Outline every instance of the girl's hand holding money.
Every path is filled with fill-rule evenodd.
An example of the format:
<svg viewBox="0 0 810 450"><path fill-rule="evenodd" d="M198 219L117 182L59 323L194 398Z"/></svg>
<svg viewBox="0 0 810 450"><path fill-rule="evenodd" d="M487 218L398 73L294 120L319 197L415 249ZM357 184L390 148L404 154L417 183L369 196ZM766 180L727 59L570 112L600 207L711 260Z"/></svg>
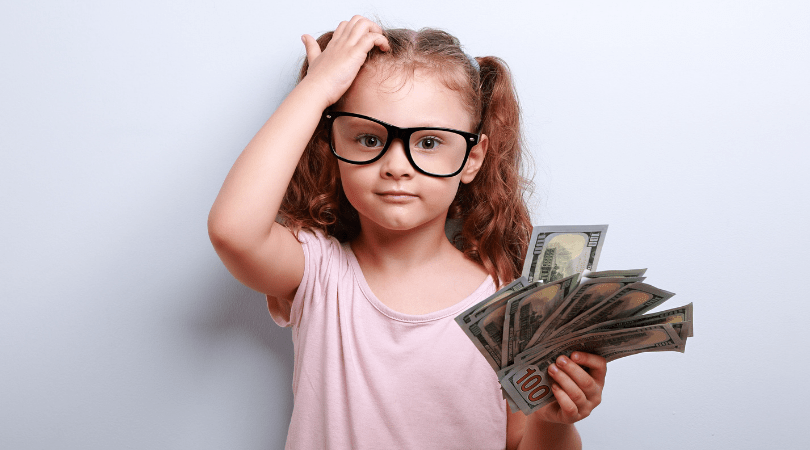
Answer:
<svg viewBox="0 0 810 450"><path fill-rule="evenodd" d="M507 449L521 450L525 449L548 448L563 450L582 448L581 440L573 424L586 417L600 404L606 373L606 360L599 356L582 352L573 352L570 358L565 356L558 357L555 364L549 366L548 372L553 380L552 391L557 400L527 416L520 412L508 413L507 422Z"/></svg>
<svg viewBox="0 0 810 450"><path fill-rule="evenodd" d="M552 391L557 401L535 412L532 416L538 415L537 419L555 423L572 424L590 415L594 408L600 404L606 373L606 360L599 356L581 352L573 352L570 358L563 356L558 357L555 364L549 366L548 372L555 382L552 385Z"/></svg>

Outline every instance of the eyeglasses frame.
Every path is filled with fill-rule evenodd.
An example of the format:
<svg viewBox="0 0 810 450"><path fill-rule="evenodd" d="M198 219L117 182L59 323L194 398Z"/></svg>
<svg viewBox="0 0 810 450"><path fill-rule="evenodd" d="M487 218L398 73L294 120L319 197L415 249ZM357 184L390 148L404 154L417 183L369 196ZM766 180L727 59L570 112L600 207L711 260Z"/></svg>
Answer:
<svg viewBox="0 0 810 450"><path fill-rule="evenodd" d="M423 127L401 128L368 116L347 112L327 110L323 112L322 117L327 128L329 146L333 154L340 160L350 164L363 165L374 163L385 154L395 139L400 139L403 143L406 157L413 168L424 175L443 178L456 176L462 171L473 147L479 143L480 135L455 129L438 127ZM458 170L450 174L442 175L431 173L424 170L417 165L412 158L409 141L413 132L431 130L452 132L460 135L464 138L467 145L465 156ZM337 154L332 141L332 128L335 118L343 116L354 117L372 121L385 127L387 131L387 139L380 153L375 157L369 160L360 162L349 160Z"/></svg>

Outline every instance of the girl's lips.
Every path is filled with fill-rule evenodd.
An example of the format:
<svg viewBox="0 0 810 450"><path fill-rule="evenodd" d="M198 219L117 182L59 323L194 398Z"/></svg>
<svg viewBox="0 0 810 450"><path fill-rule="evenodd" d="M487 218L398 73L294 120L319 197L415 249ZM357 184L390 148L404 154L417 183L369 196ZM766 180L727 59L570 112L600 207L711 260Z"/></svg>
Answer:
<svg viewBox="0 0 810 450"><path fill-rule="evenodd" d="M378 192L377 195L382 199L387 202L400 203L407 202L416 199L418 196L412 193L404 191L385 191L383 192Z"/></svg>
<svg viewBox="0 0 810 450"><path fill-rule="evenodd" d="M406 191L401 191L389 190L387 191L379 192L378 195L401 196L411 196L416 197L416 194L411 193Z"/></svg>

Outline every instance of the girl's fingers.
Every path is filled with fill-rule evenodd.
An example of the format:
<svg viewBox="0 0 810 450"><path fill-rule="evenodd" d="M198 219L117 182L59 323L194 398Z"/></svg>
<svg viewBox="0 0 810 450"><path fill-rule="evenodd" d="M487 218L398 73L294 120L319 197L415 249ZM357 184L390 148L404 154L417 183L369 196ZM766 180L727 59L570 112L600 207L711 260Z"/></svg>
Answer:
<svg viewBox="0 0 810 450"><path fill-rule="evenodd" d="M588 401L589 396L585 388L579 384L569 372L572 369L567 366L577 366L565 357L559 357L556 364L549 365L549 373L553 379L576 406L584 406Z"/></svg>
<svg viewBox="0 0 810 450"><path fill-rule="evenodd" d="M579 409L575 402L570 397L557 383L552 383L552 391L557 401L559 410L557 414L563 416L558 418L558 420L563 423L572 423L578 419Z"/></svg>
<svg viewBox="0 0 810 450"><path fill-rule="evenodd" d="M343 95L353 82L358 72L366 60L368 52L376 46L383 51L390 51L390 46L379 25L361 16L354 16L349 22L341 22L333 33L332 38L323 51L313 37L309 35L302 36L306 51L309 66L307 76L314 86L319 86L325 97L331 104L337 101Z"/></svg>
<svg viewBox="0 0 810 450"><path fill-rule="evenodd" d="M548 367L548 372L552 379L552 391L557 401L557 407L549 410L548 413L557 421L564 423L573 423L589 416L593 409L601 403L601 398L606 372L606 360L600 356L579 352L574 352L570 359L564 355L559 356L556 361Z"/></svg>
<svg viewBox="0 0 810 450"><path fill-rule="evenodd" d="M341 21L338 26L333 32L332 41L337 41L341 39L348 39L352 32L356 28L356 24L361 20L365 18L358 15L354 15L349 21Z"/></svg>
<svg viewBox="0 0 810 450"><path fill-rule="evenodd" d="M312 65L315 59L321 54L321 50L319 45L315 39L311 36L307 34L302 35L302 40L305 46L307 58L309 65Z"/></svg>
<svg viewBox="0 0 810 450"><path fill-rule="evenodd" d="M348 37L350 43L357 43L370 34L382 35L382 30L379 25L361 16L355 16L350 23L350 26L347 31Z"/></svg>
<svg viewBox="0 0 810 450"><path fill-rule="evenodd" d="M556 366L560 368L576 386L578 390L582 392L583 397L590 398L597 400L601 398L601 391L603 383L599 384L595 378L575 362L561 354L557 359ZM579 399L577 393L577 397L571 396L576 403ZM566 384L560 383L562 387L568 391ZM560 381L555 376L555 380Z"/></svg>
<svg viewBox="0 0 810 450"><path fill-rule="evenodd" d="M349 29L352 29L358 22L363 21L369 21L364 16L360 15L354 15L349 21Z"/></svg>
<svg viewBox="0 0 810 450"><path fill-rule="evenodd" d="M341 37L345 32L346 28L348 27L349 23L348 21L341 21L334 31L333 34L332 39L337 39Z"/></svg>
<svg viewBox="0 0 810 450"><path fill-rule="evenodd" d="M390 46L379 25L360 15L355 15L348 21L341 22L335 30L331 39L327 47L334 47L338 52L342 51L337 49L349 50L358 45L360 45L364 53L368 52L373 46L377 46L383 51L388 51ZM308 39L304 38L304 42L307 47L307 55L310 65L321 52L315 41L314 45L318 48L310 52L310 47L307 43ZM311 52L315 56L310 57Z"/></svg>
<svg viewBox="0 0 810 450"><path fill-rule="evenodd" d="M341 21L333 32L332 40L338 40L345 35L349 35L354 28L356 24L365 18L359 15L355 15L348 21Z"/></svg>
<svg viewBox="0 0 810 450"><path fill-rule="evenodd" d="M359 27L364 28L368 31L379 33L383 33L381 27L376 23L364 17L365 16L355 15L350 19L349 24L349 29L353 30Z"/></svg>
<svg viewBox="0 0 810 450"><path fill-rule="evenodd" d="M589 368L589 375L593 378L595 382L601 386L604 386L607 367L607 363L605 359L599 356L582 352L572 352L571 359L580 366L584 366Z"/></svg>
<svg viewBox="0 0 810 450"><path fill-rule="evenodd" d="M375 46L379 47L381 51L386 51L390 50L390 45L387 39L384 35L376 33L372 33L363 37L361 41L364 45L369 50Z"/></svg>

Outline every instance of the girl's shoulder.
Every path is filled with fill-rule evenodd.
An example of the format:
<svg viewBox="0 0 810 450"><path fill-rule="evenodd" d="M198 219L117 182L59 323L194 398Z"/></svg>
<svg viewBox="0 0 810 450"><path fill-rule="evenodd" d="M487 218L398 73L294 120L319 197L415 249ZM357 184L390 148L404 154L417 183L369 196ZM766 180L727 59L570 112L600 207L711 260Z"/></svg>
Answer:
<svg viewBox="0 0 810 450"><path fill-rule="evenodd" d="M296 231L291 230L296 238L303 247L305 257L313 262L324 262L346 251L344 245L336 238L317 228L302 228Z"/></svg>
<svg viewBox="0 0 810 450"><path fill-rule="evenodd" d="M276 324L283 327L290 327L294 325L291 316L294 309L294 302L298 296L298 289L310 278L317 278L323 273L331 272L330 266L339 265L342 260L344 264L348 259L345 248L335 237L331 236L316 228L301 228L296 230L288 229L291 234L300 244L303 255L303 269L294 294L288 298L283 298L270 295L266 295L267 306L271 316Z"/></svg>

